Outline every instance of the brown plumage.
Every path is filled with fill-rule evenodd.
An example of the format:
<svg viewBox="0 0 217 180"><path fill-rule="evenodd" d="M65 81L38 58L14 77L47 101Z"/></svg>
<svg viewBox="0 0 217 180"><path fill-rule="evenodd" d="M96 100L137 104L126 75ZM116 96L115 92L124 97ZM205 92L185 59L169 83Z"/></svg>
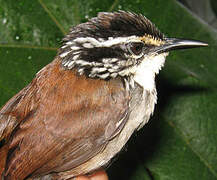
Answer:
<svg viewBox="0 0 217 180"><path fill-rule="evenodd" d="M37 175L68 170L81 164L89 159L102 150L109 140L123 128L123 123L117 128L113 128L117 122L125 116L128 110L129 96L125 90L120 79L110 81L106 81L95 79L89 79L84 76L78 76L69 70L64 70L60 65L60 59L56 58L53 62L42 69L28 86L10 100L1 110L0 129L2 134L1 139L5 139L5 144L1 149L6 156L0 159L0 163L1 167L5 168L4 176L8 179L23 179L31 175Z"/></svg>
<svg viewBox="0 0 217 180"><path fill-rule="evenodd" d="M197 47L208 45L199 41L187 40L172 38L165 38L161 32L144 16L128 12L120 11L115 13L99 13L97 17L91 19L86 23L75 26L64 39L64 43L55 59L38 73L31 83L6 103L0 111L0 176L4 180L20 180L28 178L45 180L58 179L69 179L73 177L91 172L105 166L124 146L134 132L145 125L153 112L157 99L155 84L155 76L163 66L169 50Z"/></svg>

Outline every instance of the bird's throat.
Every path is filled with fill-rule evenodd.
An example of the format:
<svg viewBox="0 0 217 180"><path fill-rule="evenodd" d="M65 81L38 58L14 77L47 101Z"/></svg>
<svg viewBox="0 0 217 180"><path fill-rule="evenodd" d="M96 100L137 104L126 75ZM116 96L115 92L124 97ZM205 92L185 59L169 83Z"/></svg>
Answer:
<svg viewBox="0 0 217 180"><path fill-rule="evenodd" d="M144 59L139 66L138 66L134 76L133 77L134 81L139 84L139 85L143 87L143 89L149 91L153 91L155 88L155 77L159 72L163 66L165 62L166 57L168 54L169 53L164 53L156 56L150 57L148 59L144 58Z"/></svg>

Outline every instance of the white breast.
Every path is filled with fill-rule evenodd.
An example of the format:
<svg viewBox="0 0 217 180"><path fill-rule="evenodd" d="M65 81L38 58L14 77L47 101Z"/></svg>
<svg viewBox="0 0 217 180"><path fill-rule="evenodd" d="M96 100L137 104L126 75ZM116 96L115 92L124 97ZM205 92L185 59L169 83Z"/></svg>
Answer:
<svg viewBox="0 0 217 180"><path fill-rule="evenodd" d="M155 88L155 75L159 73L159 72L163 66L165 62L166 56L169 54L167 53L162 53L164 54L156 55L158 56L145 57L143 61L141 63L137 68L135 73L134 80L139 84L146 90L151 91Z"/></svg>

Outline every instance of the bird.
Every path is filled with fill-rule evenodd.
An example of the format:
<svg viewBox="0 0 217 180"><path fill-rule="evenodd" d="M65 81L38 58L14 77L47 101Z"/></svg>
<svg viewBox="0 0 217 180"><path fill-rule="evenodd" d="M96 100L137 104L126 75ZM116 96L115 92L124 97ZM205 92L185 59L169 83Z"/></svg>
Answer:
<svg viewBox="0 0 217 180"><path fill-rule="evenodd" d="M64 180L87 174L107 166L123 148L133 133L141 129L149 120L154 111L157 100L157 94L155 78L164 65L169 52L173 50L207 46L208 44L201 41L166 37L149 19L142 15L127 11L118 11L116 12L100 12L97 16L71 28L69 32L63 39L63 43L53 61L40 70L29 84L9 100L0 110L0 176L3 180L42 179L59 179Z"/></svg>

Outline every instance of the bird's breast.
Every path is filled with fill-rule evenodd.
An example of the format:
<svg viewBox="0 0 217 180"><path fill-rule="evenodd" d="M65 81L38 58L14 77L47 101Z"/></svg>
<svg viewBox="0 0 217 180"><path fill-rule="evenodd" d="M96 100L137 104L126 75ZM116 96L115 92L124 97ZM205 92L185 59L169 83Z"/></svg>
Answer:
<svg viewBox="0 0 217 180"><path fill-rule="evenodd" d="M126 124L121 132L117 137L110 141L106 148L102 154L101 156L104 156L104 161L107 162L119 152L120 152L131 136L136 130L138 130L144 126L148 121L152 113L153 113L157 98L155 89L152 91L143 91L142 87L136 84L135 88L131 91L132 97L131 102L130 100L130 105L129 112L130 110L129 118Z"/></svg>
<svg viewBox="0 0 217 180"><path fill-rule="evenodd" d="M143 91L142 87L136 83L134 88L131 92L131 100L129 106L130 106L129 111L130 111L129 116L129 120L128 118L127 122L120 133L108 143L104 150L100 153L94 157L92 159L81 165L83 167L77 167L80 169L87 169L90 171L92 171L100 167L107 165L114 156L121 151L131 136L134 132L134 131L138 130L146 124L154 110L154 107L157 99L156 92L156 88L151 91Z"/></svg>

